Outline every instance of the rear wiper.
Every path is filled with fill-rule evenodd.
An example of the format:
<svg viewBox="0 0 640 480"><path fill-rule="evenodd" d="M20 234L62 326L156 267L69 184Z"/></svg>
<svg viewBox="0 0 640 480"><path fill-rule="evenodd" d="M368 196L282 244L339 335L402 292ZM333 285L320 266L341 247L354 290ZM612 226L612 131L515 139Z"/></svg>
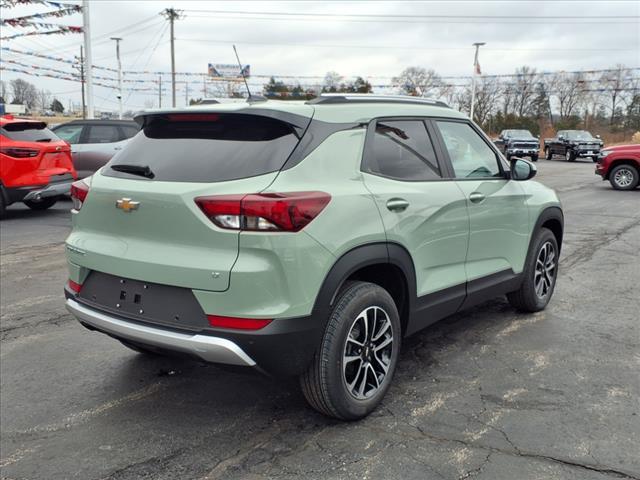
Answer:
<svg viewBox="0 0 640 480"><path fill-rule="evenodd" d="M155 175L154 174L148 165L121 164L110 165L110 168L116 171L142 176L152 179Z"/></svg>

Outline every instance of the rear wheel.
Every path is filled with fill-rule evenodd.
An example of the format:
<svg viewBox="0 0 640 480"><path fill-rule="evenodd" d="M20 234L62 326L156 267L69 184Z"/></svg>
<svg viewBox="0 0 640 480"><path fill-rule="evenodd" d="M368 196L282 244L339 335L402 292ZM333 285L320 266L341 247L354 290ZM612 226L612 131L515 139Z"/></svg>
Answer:
<svg viewBox="0 0 640 480"><path fill-rule="evenodd" d="M388 292L378 285L365 282L350 282L341 292L331 312L322 341L309 368L300 378L301 387L306 399L313 408L326 415L344 420L355 420L366 416L378 406L388 389L396 367L400 347L401 329L397 307Z"/></svg>
<svg viewBox="0 0 640 480"><path fill-rule="evenodd" d="M545 156L546 160L551 160L553 156L553 155L550 148L548 147L546 147L545 150Z"/></svg>
<svg viewBox="0 0 640 480"><path fill-rule="evenodd" d="M536 312L544 309L550 300L554 291L558 270L559 251L557 241L554 235L549 229L541 228L535 236L526 260L522 283L519 289L508 294L507 297L511 305L519 310L527 312Z"/></svg>
<svg viewBox="0 0 640 480"><path fill-rule="evenodd" d="M56 197L49 197L38 201L34 201L28 200L24 202L26 206L33 210L45 210L51 207L57 202L58 198Z"/></svg>
<svg viewBox="0 0 640 480"><path fill-rule="evenodd" d="M609 180L614 189L621 190L632 190L638 185L640 177L639 174L638 169L631 165L624 164L616 166L612 169L609 175Z"/></svg>
<svg viewBox="0 0 640 480"><path fill-rule="evenodd" d="M4 198L3 192L0 191L0 219L4 218L6 210L6 206Z"/></svg>

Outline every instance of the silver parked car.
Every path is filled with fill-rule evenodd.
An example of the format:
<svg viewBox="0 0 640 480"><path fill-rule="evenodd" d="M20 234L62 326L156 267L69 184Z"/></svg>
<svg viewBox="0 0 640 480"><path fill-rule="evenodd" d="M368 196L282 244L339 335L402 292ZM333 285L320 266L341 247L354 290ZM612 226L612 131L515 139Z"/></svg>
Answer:
<svg viewBox="0 0 640 480"><path fill-rule="evenodd" d="M51 128L57 136L71 144L73 163L80 179L91 175L98 169L107 163L115 153L122 149L129 139L138 133L140 127L136 122L127 120L77 120L62 124Z"/></svg>

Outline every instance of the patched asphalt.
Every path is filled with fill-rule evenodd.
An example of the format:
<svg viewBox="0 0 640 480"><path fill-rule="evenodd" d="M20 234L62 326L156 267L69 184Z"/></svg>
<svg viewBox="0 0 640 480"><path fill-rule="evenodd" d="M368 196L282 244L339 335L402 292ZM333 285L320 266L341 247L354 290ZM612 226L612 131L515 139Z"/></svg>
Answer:
<svg viewBox="0 0 640 480"><path fill-rule="evenodd" d="M343 423L324 418L307 407L295 381L275 381L253 373L245 373L169 358L151 359L132 352L106 336L84 330L64 309L62 287L67 277L62 244L70 226L68 201L45 213L13 206L0 226L1 258L0 387L0 474L3 479L258 479L286 478L323 479L572 479L640 478L640 191L618 192L594 175L592 162L569 162L539 160L539 180L558 190L565 210L565 237L556 292L546 311L531 315L517 313L501 298L444 320L405 341L395 380L381 407L361 422Z"/></svg>

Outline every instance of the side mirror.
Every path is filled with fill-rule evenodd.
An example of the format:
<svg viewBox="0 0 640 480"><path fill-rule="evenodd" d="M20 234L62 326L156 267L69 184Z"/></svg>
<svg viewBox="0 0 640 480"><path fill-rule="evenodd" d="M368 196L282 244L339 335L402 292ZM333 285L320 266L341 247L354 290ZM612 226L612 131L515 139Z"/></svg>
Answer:
<svg viewBox="0 0 640 480"><path fill-rule="evenodd" d="M512 158L510 166L510 178L516 181L523 181L528 180L532 178L537 174L537 170L536 166L532 163L528 161L521 158Z"/></svg>
<svg viewBox="0 0 640 480"><path fill-rule="evenodd" d="M598 139L601 139L601 136L600 135L596 135L597 140Z"/></svg>
<svg viewBox="0 0 640 480"><path fill-rule="evenodd" d="M558 135L558 140L563 141L564 139L564 138L561 134L559 137Z"/></svg>
<svg viewBox="0 0 640 480"><path fill-rule="evenodd" d="M537 137L535 138L540 139L540 135L539 134L535 136Z"/></svg>

